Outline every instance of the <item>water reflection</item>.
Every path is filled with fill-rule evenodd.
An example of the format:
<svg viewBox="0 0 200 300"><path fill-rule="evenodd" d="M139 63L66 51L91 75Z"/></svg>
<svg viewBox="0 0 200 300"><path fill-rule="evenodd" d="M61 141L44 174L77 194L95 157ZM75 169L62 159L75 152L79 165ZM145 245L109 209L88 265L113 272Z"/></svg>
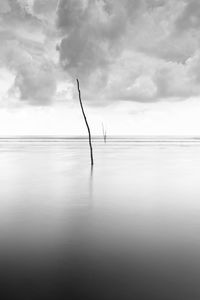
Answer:
<svg viewBox="0 0 200 300"><path fill-rule="evenodd" d="M90 205L89 205L92 209L93 205L93 200L94 202L93 195L93 182L94 178L93 180L94 174L94 166L91 166L90 171L89 186L89 195Z"/></svg>

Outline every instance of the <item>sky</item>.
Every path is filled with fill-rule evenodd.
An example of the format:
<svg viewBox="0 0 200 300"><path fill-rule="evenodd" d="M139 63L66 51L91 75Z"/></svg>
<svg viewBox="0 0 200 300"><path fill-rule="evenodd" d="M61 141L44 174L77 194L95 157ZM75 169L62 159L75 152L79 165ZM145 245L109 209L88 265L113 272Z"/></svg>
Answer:
<svg viewBox="0 0 200 300"><path fill-rule="evenodd" d="M102 121L108 134L131 135L200 135L200 0L34 0L1 0L0 17L0 135L87 135L86 129L79 105L76 83L76 77L80 82L82 98L91 129L93 135L102 135Z"/></svg>

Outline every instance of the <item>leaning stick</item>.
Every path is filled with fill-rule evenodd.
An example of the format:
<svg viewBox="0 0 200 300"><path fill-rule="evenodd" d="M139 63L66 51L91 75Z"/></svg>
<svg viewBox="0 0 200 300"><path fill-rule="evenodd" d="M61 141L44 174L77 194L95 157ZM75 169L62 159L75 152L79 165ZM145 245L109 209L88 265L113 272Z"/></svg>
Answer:
<svg viewBox="0 0 200 300"><path fill-rule="evenodd" d="M77 78L77 85L79 96L79 100L82 112L86 125L88 131L89 141L90 153L91 161L91 165L92 167L94 163L93 156L93 151L92 147L91 134L89 126L85 113L83 106L81 97L81 93L80 88L79 81Z"/></svg>

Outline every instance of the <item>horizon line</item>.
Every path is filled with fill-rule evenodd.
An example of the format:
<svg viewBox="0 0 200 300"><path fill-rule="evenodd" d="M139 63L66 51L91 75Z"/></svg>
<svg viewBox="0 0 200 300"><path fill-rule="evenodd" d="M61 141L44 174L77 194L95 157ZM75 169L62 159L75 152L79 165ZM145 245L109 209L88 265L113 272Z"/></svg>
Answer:
<svg viewBox="0 0 200 300"><path fill-rule="evenodd" d="M22 135L0 135L0 139L18 139L22 138L24 139L28 139L32 138L33 139L42 139L40 138L46 139L50 138L51 139L88 139L88 135L52 135L46 134L48 135L43 134L43 135L38 134L34 134L26 135L20 134ZM199 135L195 135L173 134L153 134L149 135L145 134L132 134L134 135L126 134L127 135L121 134L114 134L106 136L108 139L117 138L200 138L200 133ZM92 139L103 139L103 135L92 135Z"/></svg>

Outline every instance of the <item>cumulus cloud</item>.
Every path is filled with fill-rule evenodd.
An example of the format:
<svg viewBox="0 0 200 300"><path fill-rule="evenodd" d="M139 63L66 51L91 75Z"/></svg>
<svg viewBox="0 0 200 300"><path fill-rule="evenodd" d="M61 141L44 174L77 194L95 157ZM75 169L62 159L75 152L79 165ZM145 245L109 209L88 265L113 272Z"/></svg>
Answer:
<svg viewBox="0 0 200 300"><path fill-rule="evenodd" d="M186 0L185 3L183 12L177 20L176 23L177 29L180 31L186 31L189 29L198 29L200 26L200 2L197 0Z"/></svg>
<svg viewBox="0 0 200 300"><path fill-rule="evenodd" d="M122 2L118 0L113 1L109 0L82 1L78 0L60 0L58 8L58 27L64 36L60 44L60 58L62 66L73 76L80 76L83 81L87 81L92 76L93 72L103 71L108 72L108 67L115 61L114 57L122 51L123 45L123 38L126 33L128 23L127 18L132 22L133 22L142 2L137 0L130 1L126 0Z"/></svg>
<svg viewBox="0 0 200 300"><path fill-rule="evenodd" d="M61 39L59 48L61 66L71 76L72 80L79 76L85 97L93 103L120 100L129 100L143 102L151 102L166 99L185 99L189 96L200 94L197 79L199 75L198 67L196 67L199 47L199 16L200 8L198 0L187 1L183 0L127 0L123 1L115 0L60 0L57 12L58 17L57 24Z"/></svg>
<svg viewBox="0 0 200 300"><path fill-rule="evenodd" d="M17 75L15 81L14 90L19 92L20 99L24 101L29 101L30 104L37 105L47 105L51 103L55 94L56 87L55 76L52 69L52 66L47 63L43 63L42 65L35 65L35 64L30 67L30 65L26 66L24 65L18 70Z"/></svg>
<svg viewBox="0 0 200 300"><path fill-rule="evenodd" d="M92 104L99 105L117 101L157 102L164 99L170 101L187 99L189 96L200 96L199 82L200 76L199 68L200 60L199 48L200 38L199 26L200 7L199 0L67 0L2 0L0 8L0 67L7 69L15 79L8 93L23 103L34 105L49 105L61 99L59 88L66 80L66 86L75 85L75 78L80 78L82 91L86 100Z"/></svg>
<svg viewBox="0 0 200 300"><path fill-rule="evenodd" d="M48 105L52 103L56 94L57 76L57 67L55 61L55 54L53 55L52 46L55 50L55 41L52 45L52 41L48 39L46 24L45 20L41 21L38 16L40 10L42 16L43 15L45 0L41 5L41 1L27 0L19 0L15 1L3 0L3 2L0 11L0 21L1 25L0 34L1 39L0 52L0 68L6 68L15 78L14 82L8 92L11 97L28 104L35 105ZM53 1L50 0L48 12L53 11Z"/></svg>
<svg viewBox="0 0 200 300"><path fill-rule="evenodd" d="M29 52L25 49L22 48L20 43L16 41L6 41L2 47L0 51L1 57L1 63L2 67L7 67L9 71L15 75L15 79L14 84L12 88L13 96L17 95L19 99L25 101L30 104L37 105L46 105L50 104L53 99L56 89L55 71L54 64L49 61L39 57L35 54L31 52L29 48Z"/></svg>

